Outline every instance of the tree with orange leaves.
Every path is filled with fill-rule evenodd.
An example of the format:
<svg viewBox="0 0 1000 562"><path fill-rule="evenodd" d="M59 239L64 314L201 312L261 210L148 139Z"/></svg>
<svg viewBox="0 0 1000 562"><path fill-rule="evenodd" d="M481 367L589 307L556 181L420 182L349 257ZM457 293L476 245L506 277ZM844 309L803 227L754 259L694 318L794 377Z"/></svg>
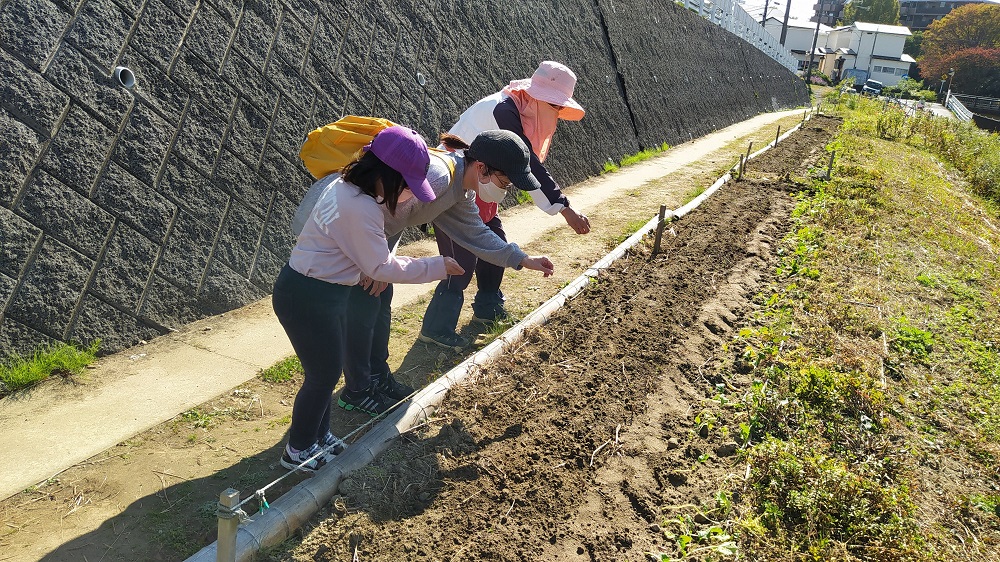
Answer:
<svg viewBox="0 0 1000 562"><path fill-rule="evenodd" d="M923 54L918 61L922 76L947 80L948 73L953 69L954 75L950 84L952 91L967 94L1000 97L1000 5L985 3L981 4L970 4L956 8L943 18L932 23L923 36L922 48Z"/></svg>

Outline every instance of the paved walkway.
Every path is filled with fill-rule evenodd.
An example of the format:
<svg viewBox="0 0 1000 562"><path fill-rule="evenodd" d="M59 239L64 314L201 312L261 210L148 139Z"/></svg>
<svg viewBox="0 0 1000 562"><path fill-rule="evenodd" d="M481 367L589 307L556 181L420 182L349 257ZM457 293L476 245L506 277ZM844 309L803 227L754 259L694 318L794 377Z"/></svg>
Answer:
<svg viewBox="0 0 1000 562"><path fill-rule="evenodd" d="M269 297L240 309L194 323L182 330L98 361L83 377L83 385L46 386L44 391L0 400L0 450L8 453L0 458L0 499L5 499L166 420L225 393L255 376L259 371L292 354L290 344L272 312ZM802 113L802 109L761 115L668 150L664 155L610 175L589 179L571 188L575 208L586 213L623 190L669 174L740 137L787 116ZM559 217L544 221L530 208L515 209L504 217L505 228L526 244L562 222ZM393 303L400 308L431 292L434 285L396 285Z"/></svg>

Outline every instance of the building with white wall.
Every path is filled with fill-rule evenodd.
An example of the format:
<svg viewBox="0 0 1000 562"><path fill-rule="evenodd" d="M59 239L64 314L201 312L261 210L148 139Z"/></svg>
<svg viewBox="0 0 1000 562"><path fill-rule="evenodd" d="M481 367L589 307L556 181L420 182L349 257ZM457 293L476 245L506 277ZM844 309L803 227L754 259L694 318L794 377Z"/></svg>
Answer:
<svg viewBox="0 0 1000 562"><path fill-rule="evenodd" d="M784 47L789 49L798 62L798 70L803 71L807 67L817 27L816 23L798 20L789 19ZM780 39L784 18L770 17L765 22L765 30L775 38ZM822 47L827 42L827 37L831 30L828 26L820 24L816 44L817 48ZM818 54L813 60L814 68L819 60Z"/></svg>
<svg viewBox="0 0 1000 562"><path fill-rule="evenodd" d="M855 77L855 83L860 83L869 78L877 80L888 86L894 85L909 74L911 65L916 60L903 52L906 39L911 33L908 27L860 22L832 29L821 23L817 34L817 23L789 20L786 35L785 46L799 62L798 69L804 71L808 64L811 51L814 68L835 80L851 77ZM775 38L780 38L783 20L775 18L767 18L764 29ZM812 52L815 37L815 52Z"/></svg>
<svg viewBox="0 0 1000 562"><path fill-rule="evenodd" d="M821 71L835 79L854 77L857 84L869 78L877 80L888 86L894 85L908 75L915 60L903 52L906 39L912 34L908 28L901 26L856 22L851 25L833 29L829 34L819 67Z"/></svg>

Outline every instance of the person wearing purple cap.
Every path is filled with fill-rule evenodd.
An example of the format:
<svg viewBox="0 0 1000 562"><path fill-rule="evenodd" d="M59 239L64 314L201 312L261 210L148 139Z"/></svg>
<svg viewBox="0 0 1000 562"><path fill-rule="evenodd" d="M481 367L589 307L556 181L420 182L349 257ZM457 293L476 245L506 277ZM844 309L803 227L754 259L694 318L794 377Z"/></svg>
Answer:
<svg viewBox="0 0 1000 562"><path fill-rule="evenodd" d="M543 165L548 155L555 130L559 120L577 121L583 118L585 111L573 98L577 76L565 65L552 61L542 61L529 79L515 80L498 92L479 100L465 111L448 132L462 138L473 138L482 131L496 129L508 130L518 135L529 149L531 171L539 184L537 188L526 190L537 207L551 215L561 214L569 226L579 235L590 232L589 218L570 207L569 201ZM501 287L505 269L482 260L460 247L456 247L446 234L435 227L435 235L441 254L455 257L467 272L463 275L450 277L439 284L424 316L420 340L448 348L463 348L469 342L457 333L457 324L464 301L464 293L475 271L478 290L472 305L474 321L486 323L508 319ZM478 197L476 202L483 222L500 237L506 239L498 211L506 192L498 190Z"/></svg>
<svg viewBox="0 0 1000 562"><path fill-rule="evenodd" d="M417 132L397 125L380 131L359 156L339 172L319 180L320 194L301 230L288 262L282 269L275 282L272 299L273 308L303 367L304 381L294 401L288 441L279 460L284 468L315 471L345 447L330 431L330 413L332 394L343 368L347 329L346 315L352 289L364 277L388 282L423 283L462 273L463 269L450 257L417 258L393 256L386 241L383 206L391 216L408 199L430 202L436 198L427 177L430 160L426 143ZM361 401L376 393L367 379L363 388L356 389Z"/></svg>

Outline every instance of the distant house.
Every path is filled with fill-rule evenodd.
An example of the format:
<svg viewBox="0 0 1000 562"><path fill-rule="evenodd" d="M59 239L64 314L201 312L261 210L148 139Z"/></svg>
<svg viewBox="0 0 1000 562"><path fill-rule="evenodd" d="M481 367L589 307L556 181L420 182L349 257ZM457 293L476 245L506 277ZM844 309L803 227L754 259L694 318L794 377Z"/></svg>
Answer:
<svg viewBox="0 0 1000 562"><path fill-rule="evenodd" d="M822 59L818 66L821 71L836 80L853 77L857 84L869 78L877 80L888 86L893 86L909 74L911 66L915 61L912 57L902 52L907 38L912 35L908 27L856 22L853 25L832 29L822 50L818 46L816 56Z"/></svg>
<svg viewBox="0 0 1000 562"><path fill-rule="evenodd" d="M909 74L911 65L916 60L903 52L906 38L912 34L907 27L860 22L832 29L820 23L818 35L816 23L788 20L785 45L799 62L799 69L804 71L808 64L812 53L813 67L836 81L853 76L857 84L869 78L877 80L888 86L894 85ZM782 23L778 18L768 18L765 22L765 30L774 37L780 39ZM814 35L816 39L814 52L813 47Z"/></svg>
<svg viewBox="0 0 1000 562"><path fill-rule="evenodd" d="M815 22L817 17L821 23L833 26L839 20L843 18L843 13L846 1L842 0L821 0L814 4L813 7L815 15L809 19Z"/></svg>
<svg viewBox="0 0 1000 562"><path fill-rule="evenodd" d="M969 4L985 3L981 0L951 0L947 1L933 0L900 0L900 24L906 26L913 31L922 31L927 29L933 21L940 19L956 8Z"/></svg>
<svg viewBox="0 0 1000 562"><path fill-rule="evenodd" d="M908 27L912 31L922 31L928 28L930 24L946 15L955 8L968 4L990 2L996 3L996 0L899 0L900 12L900 25ZM810 19L815 20L817 16L823 24L833 25L838 20L842 20L844 16L845 0L820 0L812 6L816 15Z"/></svg>

